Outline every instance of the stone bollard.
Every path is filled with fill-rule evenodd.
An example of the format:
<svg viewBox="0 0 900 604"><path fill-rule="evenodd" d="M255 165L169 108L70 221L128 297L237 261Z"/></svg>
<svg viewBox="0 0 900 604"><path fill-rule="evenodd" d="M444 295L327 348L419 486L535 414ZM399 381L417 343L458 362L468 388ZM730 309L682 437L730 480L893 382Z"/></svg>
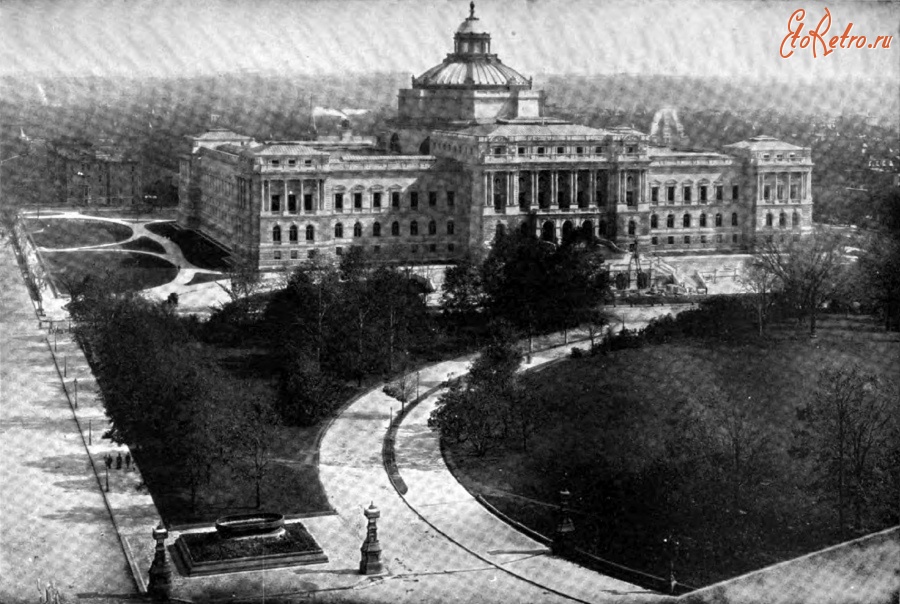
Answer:
<svg viewBox="0 0 900 604"><path fill-rule="evenodd" d="M368 575L381 573L383 569L380 559L381 553L381 547L377 535L377 526L376 522L380 515L380 511L374 505L373 501L368 509L364 510L364 514L368 520L367 535L361 547L360 574Z"/></svg>
<svg viewBox="0 0 900 604"><path fill-rule="evenodd" d="M168 532L161 521L158 526L152 530L152 535L156 542L155 556L150 568L149 573L148 593L154 601L169 601L171 593L171 580L172 570L166 555L165 546L165 541L168 536Z"/></svg>
<svg viewBox="0 0 900 604"><path fill-rule="evenodd" d="M558 555L563 555L571 552L572 545L571 541L572 535L575 530L574 524L569 514L569 503L571 494L567 489L563 489L560 493L559 517L552 545L552 552Z"/></svg>

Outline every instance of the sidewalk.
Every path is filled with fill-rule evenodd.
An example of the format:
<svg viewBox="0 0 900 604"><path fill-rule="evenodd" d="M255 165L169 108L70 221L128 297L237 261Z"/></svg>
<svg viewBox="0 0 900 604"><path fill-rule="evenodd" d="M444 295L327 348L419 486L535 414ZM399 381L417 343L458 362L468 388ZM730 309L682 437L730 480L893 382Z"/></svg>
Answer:
<svg viewBox="0 0 900 604"><path fill-rule="evenodd" d="M102 495L87 452L59 378L46 339L46 331L41 331L11 246L1 246L0 251L0 343L2 395L0 414L0 544L0 602L37 602L41 593L38 588L52 581L66 602L76 598L90 602L120 601L135 596L137 589Z"/></svg>

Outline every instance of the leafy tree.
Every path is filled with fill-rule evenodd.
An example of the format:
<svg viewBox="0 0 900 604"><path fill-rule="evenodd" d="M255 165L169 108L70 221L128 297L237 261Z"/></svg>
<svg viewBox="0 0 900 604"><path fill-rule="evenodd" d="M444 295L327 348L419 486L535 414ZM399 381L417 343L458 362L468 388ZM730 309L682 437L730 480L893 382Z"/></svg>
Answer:
<svg viewBox="0 0 900 604"><path fill-rule="evenodd" d="M484 295L481 278L480 265L472 255L467 255L457 264L446 269L445 273L441 303L444 312L454 315L466 316L477 311L481 306Z"/></svg>
<svg viewBox="0 0 900 604"><path fill-rule="evenodd" d="M296 350L291 353L282 370L279 381L277 410L284 422L291 425L310 426L328 415L340 401L343 390L337 382L321 369L319 363L301 350Z"/></svg>
<svg viewBox="0 0 900 604"><path fill-rule="evenodd" d="M763 335L768 313L773 301L773 295L779 286L779 279L776 273L771 270L762 262L756 259L745 270L742 277L742 282L745 288L749 291L753 306L757 314L758 335Z"/></svg>
<svg viewBox="0 0 900 604"><path fill-rule="evenodd" d="M871 299L872 305L883 315L885 330L900 329L900 240L895 237L878 236L874 238L863 255L859 259L859 271L860 279L867 298Z"/></svg>

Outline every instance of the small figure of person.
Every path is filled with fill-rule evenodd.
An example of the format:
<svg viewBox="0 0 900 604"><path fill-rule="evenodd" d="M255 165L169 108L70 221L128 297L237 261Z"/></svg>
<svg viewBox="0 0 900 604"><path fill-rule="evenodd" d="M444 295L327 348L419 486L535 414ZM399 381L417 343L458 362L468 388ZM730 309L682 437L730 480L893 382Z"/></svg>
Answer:
<svg viewBox="0 0 900 604"><path fill-rule="evenodd" d="M131 451L126 452L124 459L126 468L127 470L131 470L131 466L132 458L130 452Z"/></svg>
<svg viewBox="0 0 900 604"><path fill-rule="evenodd" d="M122 456L120 451L117 455L116 462L116 469L122 469L123 461L123 460Z"/></svg>
<svg viewBox="0 0 900 604"><path fill-rule="evenodd" d="M105 457L105 464L107 469L110 469L112 466L113 460L110 454L108 452Z"/></svg>

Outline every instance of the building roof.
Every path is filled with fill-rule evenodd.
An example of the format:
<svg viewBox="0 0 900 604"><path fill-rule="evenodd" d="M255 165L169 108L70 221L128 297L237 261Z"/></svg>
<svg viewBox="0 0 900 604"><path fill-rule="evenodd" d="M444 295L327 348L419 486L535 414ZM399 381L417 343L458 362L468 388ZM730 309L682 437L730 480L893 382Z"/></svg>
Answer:
<svg viewBox="0 0 900 604"><path fill-rule="evenodd" d="M505 65L495 55L484 55L464 58L457 55L448 55L444 62L431 68L414 80L414 86L418 88L449 87L466 87L470 86L481 87L530 87L531 81L515 70Z"/></svg>
<svg viewBox="0 0 900 604"><path fill-rule="evenodd" d="M458 28L456 33L460 34L464 34L487 35L489 32L480 22L478 18L473 15L463 21Z"/></svg>
<svg viewBox="0 0 900 604"><path fill-rule="evenodd" d="M546 120L533 120L509 121L477 125L458 131L459 134L473 136L506 137L512 138L532 136L537 137L562 137L566 136L603 137L609 135L609 131L598 129L583 125L564 122L557 120L550 119Z"/></svg>
<svg viewBox="0 0 900 604"><path fill-rule="evenodd" d="M690 159L709 158L732 159L732 156L727 155L711 151L674 150L667 147L649 146L648 153L651 159L656 157L667 158L683 158Z"/></svg>
<svg viewBox="0 0 900 604"><path fill-rule="evenodd" d="M254 155L259 156L276 156L299 155L304 155L327 156L328 154L306 145L295 142L271 142L250 147L249 151Z"/></svg>
<svg viewBox="0 0 900 604"><path fill-rule="evenodd" d="M770 136L760 135L747 140L727 145L726 147L741 149L747 149L751 151L764 151L787 150L792 150L801 151L804 147L799 147L792 144L781 141Z"/></svg>
<svg viewBox="0 0 900 604"><path fill-rule="evenodd" d="M247 141L252 140L252 137L241 135L227 129L212 129L199 135L191 137L192 138L199 141L215 141L242 140Z"/></svg>

